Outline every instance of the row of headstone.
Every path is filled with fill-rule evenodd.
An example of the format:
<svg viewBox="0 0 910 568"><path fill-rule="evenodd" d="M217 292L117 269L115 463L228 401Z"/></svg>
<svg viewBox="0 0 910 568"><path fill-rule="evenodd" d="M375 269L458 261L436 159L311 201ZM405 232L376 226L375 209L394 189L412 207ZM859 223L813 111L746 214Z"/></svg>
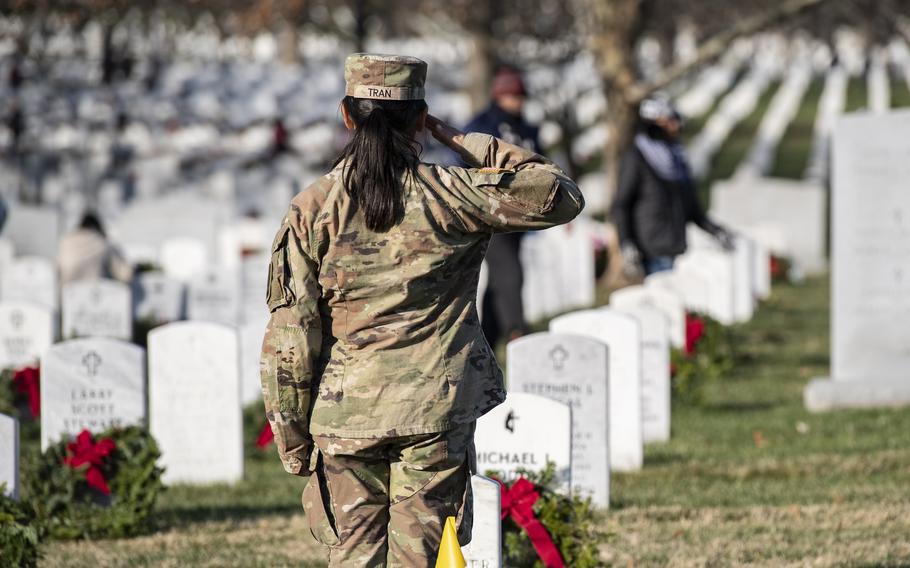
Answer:
<svg viewBox="0 0 910 568"><path fill-rule="evenodd" d="M85 428L95 433L107 428L146 423L160 446L165 483L196 483L237 482L243 476L243 456L239 340L237 331L231 327L205 322L178 322L157 328L150 333L147 366L145 349L132 344L111 338L87 338L65 341L48 348L41 357L41 436L42 450L61 438L74 436Z"/></svg>
<svg viewBox="0 0 910 568"><path fill-rule="evenodd" d="M777 148L789 124L798 111L812 78L812 69L808 63L799 62L792 65L784 80L773 97L763 117L748 154L738 167L735 176L756 176L767 175L773 167L777 152Z"/></svg>
<svg viewBox="0 0 910 568"><path fill-rule="evenodd" d="M669 440L670 434L670 319L665 311L642 302L623 308L602 308L570 313L552 320L549 333L538 333L510 342L508 349L508 396L506 401L478 420L476 440L478 468L481 472L493 470L509 479L519 470L538 471L552 461L556 466L557 480L561 489L588 496L599 506L609 507L611 471L634 471L643 467L644 443Z"/></svg>
<svg viewBox="0 0 910 568"><path fill-rule="evenodd" d="M750 70L746 75L721 102L719 106L690 144L688 148L693 175L698 178L704 177L709 170L712 158L737 124L752 112L770 82L770 77L767 71L757 67Z"/></svg>

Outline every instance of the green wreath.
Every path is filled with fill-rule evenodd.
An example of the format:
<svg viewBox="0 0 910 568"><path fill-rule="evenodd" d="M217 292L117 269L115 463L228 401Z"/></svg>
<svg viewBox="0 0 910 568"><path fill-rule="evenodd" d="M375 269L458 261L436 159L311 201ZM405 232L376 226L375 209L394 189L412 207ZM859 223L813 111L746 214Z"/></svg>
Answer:
<svg viewBox="0 0 910 568"><path fill-rule="evenodd" d="M123 538L150 531L150 514L163 485L161 480L162 468L156 466L160 453L154 438L142 427L110 428L92 438L81 438L106 447L92 463L85 463L74 459L74 444L63 441L53 445L41 455L35 467L30 470L26 480L26 494L39 522L52 538L65 539ZM107 441L114 443L112 449Z"/></svg>

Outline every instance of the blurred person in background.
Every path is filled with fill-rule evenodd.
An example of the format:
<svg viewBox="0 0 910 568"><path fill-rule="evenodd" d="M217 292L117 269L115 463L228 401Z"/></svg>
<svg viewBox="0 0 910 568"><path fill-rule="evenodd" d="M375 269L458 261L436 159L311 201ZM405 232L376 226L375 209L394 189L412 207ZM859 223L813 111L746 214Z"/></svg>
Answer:
<svg viewBox="0 0 910 568"><path fill-rule="evenodd" d="M475 471L474 434L476 420L506 399L503 376L477 320L476 297L480 268L491 234L511 231L543 229L572 220L584 206L580 190L557 166L530 150L481 133L463 134L429 115L424 93L427 63L412 57L355 53L345 63L346 95L341 104L342 121L353 135L331 171L294 197L272 244L266 301L271 314L263 344L261 374L265 409L285 471L309 478L302 497L310 532L329 550L329 566L434 566L447 517L456 517L462 545L471 540L471 474ZM425 129L469 164L469 168L421 162L416 136Z"/></svg>
<svg viewBox="0 0 910 568"><path fill-rule="evenodd" d="M523 275L520 256L522 232L493 235L486 256L486 262L489 278L482 305L483 329L489 343L495 347L501 339L510 341L524 335L526 328L522 300ZM540 154L538 128L528 123L522 116L527 95L527 89L521 73L512 66L501 66L494 75L491 87L491 104L465 127L465 131L485 133Z"/></svg>
<svg viewBox="0 0 910 568"><path fill-rule="evenodd" d="M131 280L134 269L123 257L114 245L108 241L99 218L93 212L86 212L78 227L61 238L59 246L57 262L59 270L61 285L76 281L106 278L120 281L125 283Z"/></svg>
<svg viewBox="0 0 910 568"><path fill-rule="evenodd" d="M618 190L613 206L612 215L620 240L626 274L643 273L647 275L672 269L676 258L687 250L686 226L691 221L715 237L725 250L733 250L733 236L726 229L709 219L699 201L684 148L679 139L682 126L682 118L666 96L658 94L644 100L639 107L640 125L632 146L624 155L620 165Z"/></svg>

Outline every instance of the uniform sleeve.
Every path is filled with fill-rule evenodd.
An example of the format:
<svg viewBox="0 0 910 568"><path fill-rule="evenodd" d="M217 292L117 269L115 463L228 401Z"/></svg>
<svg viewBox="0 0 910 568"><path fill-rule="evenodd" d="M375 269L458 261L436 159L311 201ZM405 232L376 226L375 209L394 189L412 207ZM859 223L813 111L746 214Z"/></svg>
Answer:
<svg viewBox="0 0 910 568"><path fill-rule="evenodd" d="M465 137L461 155L470 168L445 168L445 174L452 179L440 180L452 202L452 208L469 232L508 232L544 229L571 221L584 208L584 199L577 185L557 166L545 158L527 149L507 143L489 135L470 133Z"/></svg>
<svg viewBox="0 0 910 568"><path fill-rule="evenodd" d="M616 196L613 206L612 215L620 241L622 245L633 243L632 230L632 211L639 192L639 161L635 152L630 150L623 157L620 163L618 184Z"/></svg>
<svg viewBox="0 0 910 568"><path fill-rule="evenodd" d="M315 379L314 372L322 343L322 325L318 305L321 292L317 279L318 269L308 250L306 235L302 235L298 225L285 219L275 238L272 248L268 279L267 303L271 314L264 339L260 364L264 403L267 417L271 426L280 458L287 472L296 475L307 475L312 442L309 430L310 406Z"/></svg>

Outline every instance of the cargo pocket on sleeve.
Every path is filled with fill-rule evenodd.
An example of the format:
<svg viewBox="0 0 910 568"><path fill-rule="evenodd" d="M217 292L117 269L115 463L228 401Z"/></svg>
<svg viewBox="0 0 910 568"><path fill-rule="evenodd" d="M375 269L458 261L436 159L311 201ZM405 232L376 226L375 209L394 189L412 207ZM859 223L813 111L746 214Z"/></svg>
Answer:
<svg viewBox="0 0 910 568"><path fill-rule="evenodd" d="M307 339L305 331L301 328L288 326L278 329L277 364L277 389L279 404L279 410L283 412L308 412L310 400L309 391L311 385L310 380L302 381L301 378L307 378L312 375L307 368L308 363L303 352Z"/></svg>
<svg viewBox="0 0 910 568"><path fill-rule="evenodd" d="M271 313L278 308L291 305L296 298L290 264L289 266L287 246L290 229L286 222L276 236L272 246L268 273L267 294L266 302Z"/></svg>
<svg viewBox="0 0 910 568"><path fill-rule="evenodd" d="M325 474L322 456L320 451L316 461L316 466L303 491L302 498L303 507L305 512L308 526L313 537L321 544L332 547L340 546L342 543L337 529L335 516L331 507L332 500Z"/></svg>

